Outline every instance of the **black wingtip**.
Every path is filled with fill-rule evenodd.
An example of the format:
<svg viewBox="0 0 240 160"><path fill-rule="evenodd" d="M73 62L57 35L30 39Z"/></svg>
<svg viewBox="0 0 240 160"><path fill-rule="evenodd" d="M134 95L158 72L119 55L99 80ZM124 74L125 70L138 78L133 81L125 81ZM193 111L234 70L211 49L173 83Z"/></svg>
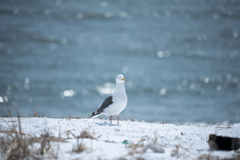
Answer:
<svg viewBox="0 0 240 160"><path fill-rule="evenodd" d="M100 115L100 113L94 112L91 113L87 116L92 117L96 117Z"/></svg>

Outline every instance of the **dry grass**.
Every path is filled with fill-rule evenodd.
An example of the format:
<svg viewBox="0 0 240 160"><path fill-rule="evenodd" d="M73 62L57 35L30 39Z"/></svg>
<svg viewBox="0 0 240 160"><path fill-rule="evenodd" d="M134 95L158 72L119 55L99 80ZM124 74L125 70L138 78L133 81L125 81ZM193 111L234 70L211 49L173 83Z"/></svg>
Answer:
<svg viewBox="0 0 240 160"><path fill-rule="evenodd" d="M137 119L134 117L132 117L131 121L136 122L137 122Z"/></svg>
<svg viewBox="0 0 240 160"><path fill-rule="evenodd" d="M68 129L67 135L71 134L73 137L77 139L77 143L78 144L74 145L73 144L72 153L80 153L84 151L88 152L89 153L93 151L92 148L88 148L83 142L84 137L85 138L97 140L97 138L96 138L85 129L86 130L82 130L80 134L77 136L74 134L69 130ZM81 140L81 141L79 140L80 138Z"/></svg>
<svg viewBox="0 0 240 160"><path fill-rule="evenodd" d="M132 143L128 145L127 144L127 148L128 148L131 150L127 153L130 155L132 155L136 153L142 153L140 154L144 153L140 150L136 150L139 148L142 148L144 146L138 143L134 144L136 143Z"/></svg>
<svg viewBox="0 0 240 160"><path fill-rule="evenodd" d="M35 152L33 148L33 146L29 146L29 145L25 140L20 138L19 135L16 134L16 137L7 136L5 137L1 137L0 143L1 147L0 150L1 156L3 159L4 160L11 160L27 158L28 159L31 157L37 159L36 155L35 157Z"/></svg>
<svg viewBox="0 0 240 160"><path fill-rule="evenodd" d="M199 160L240 160L240 158L239 153L236 157L228 158L219 158L218 156L214 156L209 154L203 154L199 156L198 159Z"/></svg>
<svg viewBox="0 0 240 160"><path fill-rule="evenodd" d="M152 141L153 144L157 145L158 143L159 137L157 132L154 132L154 137Z"/></svg>
<svg viewBox="0 0 240 160"><path fill-rule="evenodd" d="M155 131L154 136L152 140L152 142L154 145L158 145L162 147L169 147L170 146L170 142L169 141L166 137L162 136L161 136L156 132Z"/></svg>
<svg viewBox="0 0 240 160"><path fill-rule="evenodd" d="M92 152L92 149L87 147L83 142L84 137L85 138L97 140L94 136L87 131L87 129L83 130L82 130L79 136L74 135L70 130L69 133L72 134L73 137L77 139L77 144L73 146L72 151L72 153L80 153L84 151L88 152L88 153ZM79 140L79 139L81 139L80 143Z"/></svg>
<svg viewBox="0 0 240 160"><path fill-rule="evenodd" d="M36 117L43 117L39 115L37 111L33 110L33 116Z"/></svg>
<svg viewBox="0 0 240 160"><path fill-rule="evenodd" d="M123 157L120 157L118 158L114 160L127 160L127 159Z"/></svg>
<svg viewBox="0 0 240 160"><path fill-rule="evenodd" d="M62 138L56 138L52 136L51 136L49 132L44 133L38 137L31 135L27 135L22 132L21 124L21 120L17 109L17 121L18 125L16 125L14 120L13 119L7 122L6 122L10 128L7 130L2 129L0 131L2 134L0 138L0 153L2 160L8 160L29 159L45 159L43 158L57 159L58 157L58 146L54 146L51 142L57 142L62 141L60 142L66 141ZM12 115L1 91L0 90L1 96L2 96L9 113L9 115L12 119ZM33 110L35 118L36 117L40 117L40 116L37 112ZM40 143L40 147L35 147L34 143ZM8 122L13 122L12 126L9 125Z"/></svg>
<svg viewBox="0 0 240 160"><path fill-rule="evenodd" d="M0 157L1 157L5 160L29 159L58 159L58 156L59 146L52 142L66 142L66 139L59 137L55 137L47 130L46 130L38 137L34 135L26 134L21 131L21 121L19 115L18 118L18 126L13 124L10 129L6 130L0 130L0 132L4 134L3 135L0 139ZM84 151L90 152L93 150L89 148L83 143L83 139L86 138L98 140L86 130L82 130L84 131L81 131L80 135L76 136L70 131L69 131L73 136L73 137L77 139L77 144L73 146L72 151L70 152L79 153L80 153ZM39 147L36 147L35 143L39 143Z"/></svg>
<svg viewBox="0 0 240 160"><path fill-rule="evenodd" d="M217 156L212 156L208 154L203 154L199 156L198 159L201 160L219 160L219 157Z"/></svg>
<svg viewBox="0 0 240 160"><path fill-rule="evenodd" d="M34 135L26 134L22 132L21 124L21 120L17 110L18 119L16 120L18 121L11 120L6 121L7 125L8 123L9 129L7 130L1 129L0 132L2 135L0 138L0 156L3 160L7 160L30 159L58 159L58 155L59 147L58 145L54 145L53 142L66 142L66 139L60 137L60 134L58 138L53 136L48 132L50 131L45 130L43 134L42 134L38 137ZM77 143L78 144L73 147L72 152L80 153L85 150L89 152L91 151L85 146L83 142L83 138L88 138L97 140L94 136L90 134L87 130L83 130L80 134L81 135L75 136L71 131L67 130L67 135L72 134L74 138L77 138ZM11 113L2 93L1 94L1 95L9 112L9 117L10 115L12 119ZM37 111L33 110L34 117L41 117L43 116L39 115ZM8 122L13 122L13 126L9 126ZM40 147L36 147L35 143L38 143ZM82 140L79 144L79 138L82 138ZM69 119L73 119L73 118L69 116ZM17 122L19 127L15 124ZM77 118L75 119L79 119L81 118Z"/></svg>
<svg viewBox="0 0 240 160"><path fill-rule="evenodd" d="M43 157L48 158L52 158L57 159L58 155L58 149L51 143L54 142L63 142L66 140L62 138L56 138L52 136L51 136L49 132L46 132L38 137L31 135L27 134L29 135L23 133L21 127L21 121L18 113L17 111L18 117L18 128L17 126L13 124L10 128L9 130L1 130L1 133L3 133L3 135L0 139L0 153L3 160L7 160L28 159L42 159ZM40 147L36 148L34 144L39 142L40 146Z"/></svg>
<svg viewBox="0 0 240 160"><path fill-rule="evenodd" d="M66 139L65 139L61 137L57 137L53 136L47 131L44 132L44 133L39 136L41 137L31 136L30 134L30 138L29 136L28 141L30 141L32 143L42 143L43 140L47 142L67 142Z"/></svg>
<svg viewBox="0 0 240 160"><path fill-rule="evenodd" d="M210 123L210 122L202 113L202 115L206 120L208 125L216 125L216 129L220 130L225 129L229 129L234 128L235 119L228 119L226 118L227 123L218 122L214 123Z"/></svg>
<svg viewBox="0 0 240 160"><path fill-rule="evenodd" d="M68 129L66 134L69 136L70 133L74 138L80 139L78 138L87 138L97 140L97 138L96 138L91 134L87 131L87 129L83 130L82 130L80 134L80 135L77 136L74 134L69 130Z"/></svg>
<svg viewBox="0 0 240 160"><path fill-rule="evenodd" d="M178 158L183 157L183 159L187 159L190 155L191 154L190 149L192 145L188 148L185 148L180 145L176 145L174 150L172 150L171 157L175 157Z"/></svg>
<svg viewBox="0 0 240 160"><path fill-rule="evenodd" d="M69 115L70 116L66 117L66 120L79 119L84 119L84 117L73 117Z"/></svg>
<svg viewBox="0 0 240 160"><path fill-rule="evenodd" d="M217 129L219 130L224 129L230 129L234 128L235 119L229 119L231 120L226 119L227 121L227 123L223 123L219 122L215 124Z"/></svg>
<svg viewBox="0 0 240 160"><path fill-rule="evenodd" d="M87 146L86 148L86 146L83 142L83 138L79 144L79 139L77 139L77 144L73 146L72 151L72 153L80 153L84 151L87 151L89 154L90 150Z"/></svg>
<svg viewBox="0 0 240 160"><path fill-rule="evenodd" d="M136 154L134 153L138 153L143 154L145 152L142 151L143 145L144 147L143 142L146 140L143 138L141 139L140 139L138 143L131 143L126 145L126 146L129 150L128 154L131 155ZM140 147L140 151L139 149Z"/></svg>

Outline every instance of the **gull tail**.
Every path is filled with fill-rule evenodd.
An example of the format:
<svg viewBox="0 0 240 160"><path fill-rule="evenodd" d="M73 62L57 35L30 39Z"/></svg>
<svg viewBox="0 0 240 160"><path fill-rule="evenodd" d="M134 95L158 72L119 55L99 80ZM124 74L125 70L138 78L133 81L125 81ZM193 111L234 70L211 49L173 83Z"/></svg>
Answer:
<svg viewBox="0 0 240 160"><path fill-rule="evenodd" d="M101 115L101 113L93 112L88 115L89 116L95 118Z"/></svg>

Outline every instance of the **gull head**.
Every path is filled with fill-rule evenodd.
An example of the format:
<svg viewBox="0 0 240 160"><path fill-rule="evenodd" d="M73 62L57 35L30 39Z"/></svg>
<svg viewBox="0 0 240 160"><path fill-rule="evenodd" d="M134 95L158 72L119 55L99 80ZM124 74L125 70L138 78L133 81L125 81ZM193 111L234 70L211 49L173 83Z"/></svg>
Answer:
<svg viewBox="0 0 240 160"><path fill-rule="evenodd" d="M123 75L119 74L116 78L116 82L119 83L124 83L125 80Z"/></svg>

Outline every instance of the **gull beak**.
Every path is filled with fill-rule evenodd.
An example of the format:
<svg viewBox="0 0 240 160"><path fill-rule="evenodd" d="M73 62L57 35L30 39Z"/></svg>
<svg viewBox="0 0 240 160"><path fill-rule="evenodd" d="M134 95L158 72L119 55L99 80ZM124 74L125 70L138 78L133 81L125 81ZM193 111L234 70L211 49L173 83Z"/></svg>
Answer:
<svg viewBox="0 0 240 160"><path fill-rule="evenodd" d="M125 79L123 78L120 80L125 81Z"/></svg>

